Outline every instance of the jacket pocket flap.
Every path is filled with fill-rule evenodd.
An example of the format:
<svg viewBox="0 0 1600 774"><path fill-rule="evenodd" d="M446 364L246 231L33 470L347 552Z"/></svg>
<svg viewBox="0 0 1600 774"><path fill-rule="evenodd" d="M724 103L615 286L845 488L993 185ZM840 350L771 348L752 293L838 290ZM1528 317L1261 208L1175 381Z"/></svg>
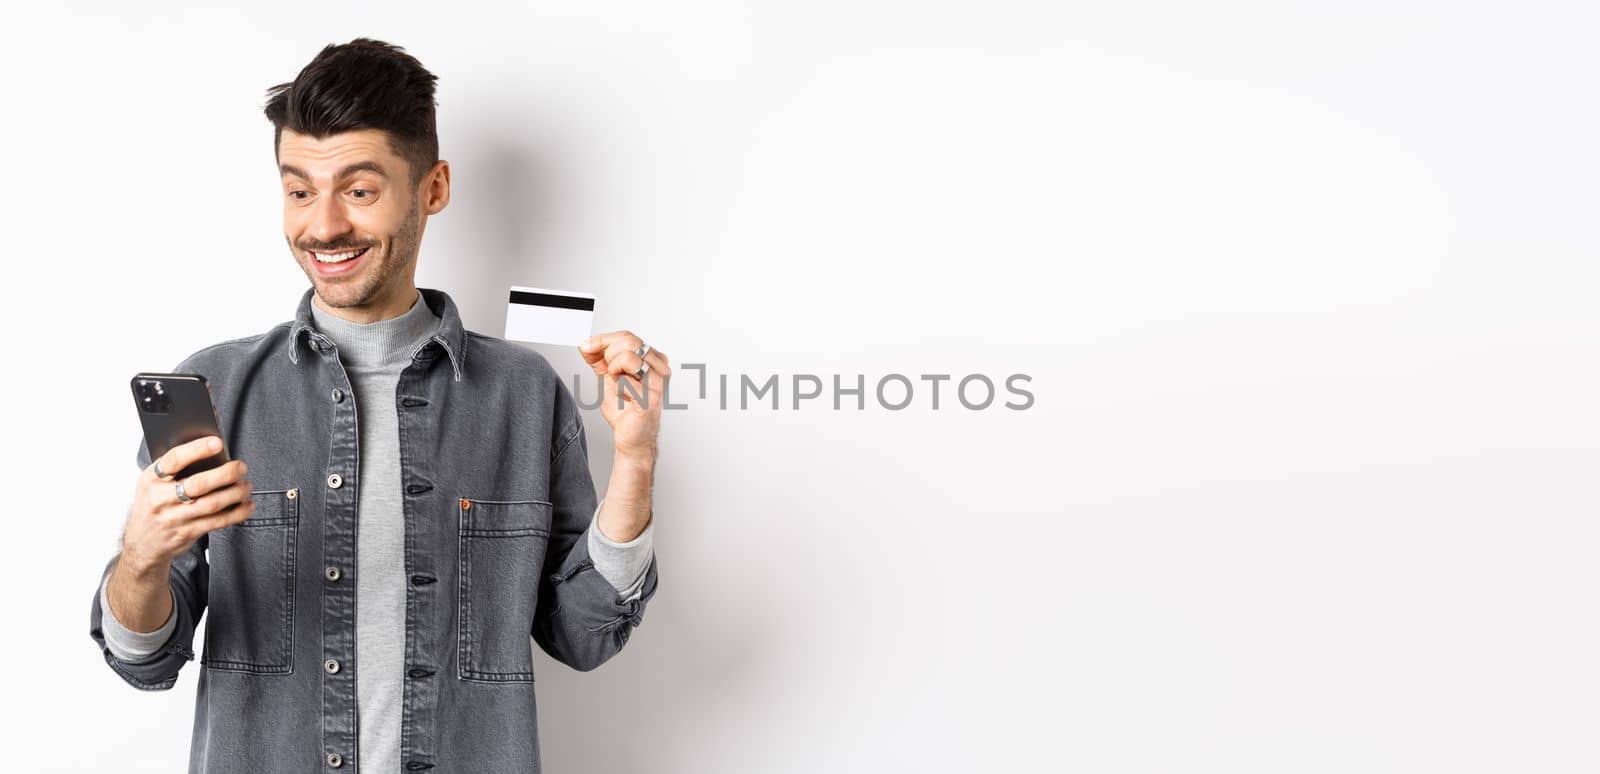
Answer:
<svg viewBox="0 0 1600 774"><path fill-rule="evenodd" d="M458 509L460 516L460 533L466 535L501 536L532 535L548 535L553 517L553 505L547 501L531 500L506 501L463 497L458 499Z"/></svg>

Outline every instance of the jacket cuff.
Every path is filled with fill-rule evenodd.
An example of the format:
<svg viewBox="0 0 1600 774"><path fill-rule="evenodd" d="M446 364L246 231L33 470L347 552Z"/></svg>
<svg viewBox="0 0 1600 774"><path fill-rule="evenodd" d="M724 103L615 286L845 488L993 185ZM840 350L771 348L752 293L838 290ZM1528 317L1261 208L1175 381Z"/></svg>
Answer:
<svg viewBox="0 0 1600 774"><path fill-rule="evenodd" d="M590 558L596 571L617 590L621 602L629 602L639 599L642 594L646 573L653 557L653 515L644 530L633 539L625 542L615 541L605 535L598 525L598 514L604 498L596 508L587 531L586 541Z"/></svg>
<svg viewBox="0 0 1600 774"><path fill-rule="evenodd" d="M108 600L109 573L102 581L100 592L100 605L104 613L101 623L106 645L117 658L132 661L143 659L162 650L177 627L177 596L172 595L173 604L168 617L161 627L152 632L136 632L123 625L112 612ZM169 583L169 595L173 594Z"/></svg>
<svg viewBox="0 0 1600 774"><path fill-rule="evenodd" d="M195 605L193 600L205 598L204 572L192 579L202 584L199 588L193 587L191 577L184 574L177 565L187 563L186 558L180 557L168 574L169 591L174 595L176 623L169 639L157 652L137 658L121 658L114 652L105 635L108 621L115 621L104 602L104 588L117 560L114 556L106 565L91 601L89 635L101 651L108 666L126 682L136 688L146 691L168 690L174 686L178 675L184 665L195 657L191 644L202 605Z"/></svg>

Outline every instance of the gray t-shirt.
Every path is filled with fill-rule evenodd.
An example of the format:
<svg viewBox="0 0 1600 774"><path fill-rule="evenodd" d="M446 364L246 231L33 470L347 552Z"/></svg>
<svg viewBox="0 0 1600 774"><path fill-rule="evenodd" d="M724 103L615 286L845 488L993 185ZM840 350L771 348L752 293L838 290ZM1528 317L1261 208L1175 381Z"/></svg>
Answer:
<svg viewBox="0 0 1600 774"><path fill-rule="evenodd" d="M358 502L356 589L356 654L359 745L363 768L373 771L399 771L401 715L404 682L405 608L404 525L395 391L400 373L411 361L412 355L435 331L440 321L419 295L407 312L395 317L365 324L345 320L311 305L314 326L334 341L357 401L360 478ZM593 516L586 537L594 567L627 600L639 598L653 551L653 520L637 538L622 544L602 535ZM142 633L129 630L112 615L105 615L103 625L107 646L117 658L134 659L160 651L177 625L174 614L155 632ZM102 584L101 609L111 611Z"/></svg>

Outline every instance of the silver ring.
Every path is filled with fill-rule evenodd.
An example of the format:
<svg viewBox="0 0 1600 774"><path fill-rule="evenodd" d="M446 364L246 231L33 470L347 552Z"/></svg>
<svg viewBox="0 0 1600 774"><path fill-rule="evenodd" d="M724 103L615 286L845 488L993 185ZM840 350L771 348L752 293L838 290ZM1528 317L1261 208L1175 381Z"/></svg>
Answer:
<svg viewBox="0 0 1600 774"><path fill-rule="evenodd" d="M640 358L644 358L651 349L649 344L641 341L640 347L636 350L635 354Z"/></svg>
<svg viewBox="0 0 1600 774"><path fill-rule="evenodd" d="M168 474L164 473L161 469L159 463L159 458L153 462L153 470L158 479L163 479L168 478Z"/></svg>
<svg viewBox="0 0 1600 774"><path fill-rule="evenodd" d="M183 503L191 503L195 500L186 494L182 480L174 483L176 493L179 500Z"/></svg>
<svg viewBox="0 0 1600 774"><path fill-rule="evenodd" d="M643 362L639 369L637 369L634 373L635 378L642 380L644 376L649 370L649 362Z"/></svg>

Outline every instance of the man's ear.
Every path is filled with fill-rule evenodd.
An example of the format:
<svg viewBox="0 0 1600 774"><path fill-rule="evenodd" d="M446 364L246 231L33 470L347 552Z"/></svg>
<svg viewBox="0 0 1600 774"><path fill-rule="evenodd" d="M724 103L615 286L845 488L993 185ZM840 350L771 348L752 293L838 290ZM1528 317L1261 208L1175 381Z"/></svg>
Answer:
<svg viewBox="0 0 1600 774"><path fill-rule="evenodd" d="M424 180L422 188L419 193L424 203L424 211L429 215L435 214L443 210L447 206L450 195L450 182L448 162L442 159L437 162Z"/></svg>

